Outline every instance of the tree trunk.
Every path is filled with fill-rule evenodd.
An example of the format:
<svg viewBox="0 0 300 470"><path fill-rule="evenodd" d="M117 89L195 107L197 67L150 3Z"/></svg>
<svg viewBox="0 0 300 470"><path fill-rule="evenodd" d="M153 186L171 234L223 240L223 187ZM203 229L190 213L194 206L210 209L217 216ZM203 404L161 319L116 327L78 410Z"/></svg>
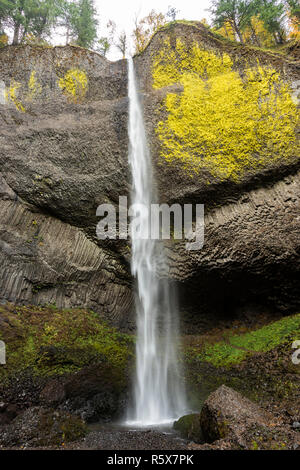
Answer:
<svg viewBox="0 0 300 470"><path fill-rule="evenodd" d="M225 33L227 38L229 38L229 36L226 26L225 22L224 25L223 25Z"/></svg>
<svg viewBox="0 0 300 470"><path fill-rule="evenodd" d="M281 31L278 31L279 44L283 44L284 43L284 39L283 35Z"/></svg>
<svg viewBox="0 0 300 470"><path fill-rule="evenodd" d="M15 45L19 44L19 36L20 28L20 24L15 24L14 29L13 41L12 44Z"/></svg>
<svg viewBox="0 0 300 470"><path fill-rule="evenodd" d="M234 30L236 33L239 39L241 44L244 44L244 41L241 33L240 30L237 25L235 19L233 22Z"/></svg>
<svg viewBox="0 0 300 470"><path fill-rule="evenodd" d="M27 33L27 27L25 27L23 31L22 37L21 38L20 43L21 45L24 41Z"/></svg>
<svg viewBox="0 0 300 470"><path fill-rule="evenodd" d="M258 47L261 47L261 44L259 39L257 35L254 27L251 22L250 20L250 26L254 40Z"/></svg>
<svg viewBox="0 0 300 470"><path fill-rule="evenodd" d="M273 36L275 41L275 44L279 45L280 43L280 41L276 33L277 32L273 32Z"/></svg>

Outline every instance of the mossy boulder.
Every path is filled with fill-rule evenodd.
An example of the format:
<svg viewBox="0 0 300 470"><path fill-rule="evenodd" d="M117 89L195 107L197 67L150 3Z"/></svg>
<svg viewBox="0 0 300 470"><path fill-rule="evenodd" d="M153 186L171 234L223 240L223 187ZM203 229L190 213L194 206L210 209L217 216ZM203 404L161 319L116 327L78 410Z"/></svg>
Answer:
<svg viewBox="0 0 300 470"><path fill-rule="evenodd" d="M176 421L175 421L173 426L175 430L179 432L182 437L195 442L199 443L203 442L203 436L200 424L200 414L196 413L183 416Z"/></svg>

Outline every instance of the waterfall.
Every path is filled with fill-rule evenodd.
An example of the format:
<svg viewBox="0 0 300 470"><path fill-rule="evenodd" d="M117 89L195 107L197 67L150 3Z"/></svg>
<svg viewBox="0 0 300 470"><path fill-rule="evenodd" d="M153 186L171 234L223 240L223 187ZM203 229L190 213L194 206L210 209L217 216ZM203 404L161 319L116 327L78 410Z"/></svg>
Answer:
<svg viewBox="0 0 300 470"><path fill-rule="evenodd" d="M132 185L131 204L139 208L139 234L131 227L132 254L131 263L132 274L136 279L136 304L137 326L136 359L136 371L133 406L129 413L128 422L140 426L156 425L171 422L183 415L186 409L184 387L177 360L178 317L175 293L171 291L168 281L160 279L156 276L157 264L161 264L166 262L163 252L162 241L152 240L148 232L151 204L157 200L153 185L153 174L150 154L145 130L142 107L139 100L134 68L133 59L128 59L129 135L129 160L132 176Z"/></svg>

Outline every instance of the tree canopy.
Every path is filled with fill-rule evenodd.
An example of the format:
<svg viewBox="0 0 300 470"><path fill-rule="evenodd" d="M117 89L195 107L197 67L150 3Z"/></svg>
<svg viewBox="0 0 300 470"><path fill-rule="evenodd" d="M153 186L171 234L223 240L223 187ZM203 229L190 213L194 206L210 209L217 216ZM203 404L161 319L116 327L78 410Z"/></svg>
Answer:
<svg viewBox="0 0 300 470"><path fill-rule="evenodd" d="M129 37L111 19L106 26L107 32L100 31L99 37L97 29L99 25L94 0L0 0L0 47L10 42L15 45L28 42L42 43L46 40L51 42L51 37L57 27L64 32L65 44L74 44L87 48L93 48L105 56L112 47L119 50L125 58ZM211 4L212 30L230 39L259 46L269 47L283 44L290 39L300 40L300 7L299 0L211 0ZM132 36L136 54L141 52L158 29L170 21L175 22L179 11L170 5L166 14L152 9L146 16L140 19L135 18ZM210 27L206 20L206 27Z"/></svg>

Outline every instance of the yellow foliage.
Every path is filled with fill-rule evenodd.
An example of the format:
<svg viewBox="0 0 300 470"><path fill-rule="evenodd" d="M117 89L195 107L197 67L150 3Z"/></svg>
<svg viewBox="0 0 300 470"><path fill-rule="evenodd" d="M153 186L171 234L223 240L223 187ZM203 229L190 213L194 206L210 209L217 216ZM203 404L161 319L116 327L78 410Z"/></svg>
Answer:
<svg viewBox="0 0 300 470"><path fill-rule="evenodd" d="M81 101L84 97L87 91L88 85L88 81L86 73L84 71L77 69L71 69L66 72L63 78L60 78L58 84L59 86L68 97L75 102Z"/></svg>
<svg viewBox="0 0 300 470"><path fill-rule="evenodd" d="M289 38L292 39L299 41L300 41L300 29L299 20L296 16L292 16L290 13L289 17L289 21L290 29Z"/></svg>
<svg viewBox="0 0 300 470"><path fill-rule="evenodd" d="M218 56L211 51L201 50L197 44L193 44L192 46L188 46L179 39L176 40L176 49L171 47L169 40L165 40L163 46L155 56L153 66L153 86L155 89L180 82L183 75L186 71L208 78L221 73L225 73L231 70L232 64L232 60L228 54Z"/></svg>
<svg viewBox="0 0 300 470"><path fill-rule="evenodd" d="M7 45L8 43L8 36L4 33L5 34L1 34L0 37L0 47L3 47Z"/></svg>
<svg viewBox="0 0 300 470"><path fill-rule="evenodd" d="M235 34L235 33L230 22L229 21L225 21L222 27L218 29L212 30L219 34L233 41L236 39Z"/></svg>
<svg viewBox="0 0 300 470"><path fill-rule="evenodd" d="M15 105L17 110L21 112L25 112L25 109L21 102L17 99L18 90L21 86L21 83L18 82L13 80L11 83L9 88L5 93L6 98L8 101L12 101Z"/></svg>
<svg viewBox="0 0 300 470"><path fill-rule="evenodd" d="M42 90L42 88L37 79L36 78L36 72L34 71L32 71L28 82L28 88L30 92L29 97L29 99L31 99L40 94Z"/></svg>
<svg viewBox="0 0 300 470"><path fill-rule="evenodd" d="M274 37L271 33L267 31L262 20L256 16L251 17L251 27L247 27L243 33L243 37L246 44L252 43L257 46L270 47L274 46Z"/></svg>
<svg viewBox="0 0 300 470"><path fill-rule="evenodd" d="M189 174L197 173L205 168L213 176L223 179L238 179L245 171L265 166L278 159L296 156L295 140L295 127L298 120L297 109L292 99L289 87L280 77L279 73L270 67L257 66L246 70L243 78L233 69L230 57L226 54L219 56L211 51L202 50L197 43L187 47L181 41L177 41L176 51L166 42L153 61L153 88L160 88L177 82L183 84L183 92L179 94L171 93L167 94L164 104L168 114L165 120L158 122L157 133L161 142L161 155L169 162L180 160Z"/></svg>

